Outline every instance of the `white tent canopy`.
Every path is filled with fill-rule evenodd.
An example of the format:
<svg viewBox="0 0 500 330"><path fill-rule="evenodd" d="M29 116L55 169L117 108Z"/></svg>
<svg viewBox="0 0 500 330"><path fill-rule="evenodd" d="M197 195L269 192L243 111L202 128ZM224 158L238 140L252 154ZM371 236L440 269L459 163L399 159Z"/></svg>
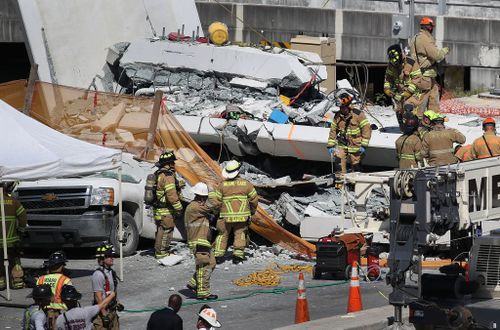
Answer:
<svg viewBox="0 0 500 330"><path fill-rule="evenodd" d="M117 168L121 168L121 151L98 146L72 138L40 123L18 111L6 103L0 100L0 148L0 181L33 180L48 178L74 176ZM0 189L0 200L2 223L2 237L6 238L5 214L3 204L3 189ZM6 240L3 239L4 261L7 283L9 278ZM118 193L120 216L120 225L119 232L122 233L121 214L121 187ZM7 299L10 300L10 291L7 287Z"/></svg>
<svg viewBox="0 0 500 330"><path fill-rule="evenodd" d="M102 147L78 140L50 128L16 110L4 102L0 101L0 149L0 181L29 180L57 177L64 177L96 172L120 167L121 151Z"/></svg>

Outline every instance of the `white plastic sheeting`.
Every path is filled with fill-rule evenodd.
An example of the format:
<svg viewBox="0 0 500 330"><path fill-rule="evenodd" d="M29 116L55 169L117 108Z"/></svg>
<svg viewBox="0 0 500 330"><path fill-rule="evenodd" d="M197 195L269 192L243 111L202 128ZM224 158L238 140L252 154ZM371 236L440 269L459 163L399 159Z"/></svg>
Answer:
<svg viewBox="0 0 500 330"><path fill-rule="evenodd" d="M0 101L0 141L2 141L0 148L0 181L29 180L44 178L72 176L101 171L121 167L120 150L111 149L98 146L72 138L50 128L16 110L5 102Z"/></svg>

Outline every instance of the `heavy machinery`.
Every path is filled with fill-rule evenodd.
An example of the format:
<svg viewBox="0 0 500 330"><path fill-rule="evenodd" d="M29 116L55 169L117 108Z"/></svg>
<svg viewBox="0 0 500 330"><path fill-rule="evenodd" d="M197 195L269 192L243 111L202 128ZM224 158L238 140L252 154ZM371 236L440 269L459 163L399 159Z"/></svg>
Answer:
<svg viewBox="0 0 500 330"><path fill-rule="evenodd" d="M394 324L393 328L402 328L402 307L410 306L410 320L417 329L474 329L495 328L500 319L500 302L492 300L500 290L500 231L494 230L487 236L480 237L483 223L500 220L500 158L496 157L442 167L397 171L389 181L390 189L390 243L389 272L385 280L394 288L389 297L389 302L395 307ZM440 272L422 272L421 259L434 240L450 231L456 259L469 256L470 266L470 275L459 264L441 267ZM481 301L481 298L491 299L487 302Z"/></svg>

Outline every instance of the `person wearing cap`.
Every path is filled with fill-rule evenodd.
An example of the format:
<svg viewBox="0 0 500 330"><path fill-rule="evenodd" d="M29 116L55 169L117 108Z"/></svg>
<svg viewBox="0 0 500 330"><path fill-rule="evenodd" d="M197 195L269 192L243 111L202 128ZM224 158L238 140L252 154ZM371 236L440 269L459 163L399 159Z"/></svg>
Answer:
<svg viewBox="0 0 500 330"><path fill-rule="evenodd" d="M36 285L49 284L52 289L53 296L51 304L47 307L47 314L49 321L49 325L51 325L51 329L54 329L56 320L62 311L67 309L67 307L61 299L61 290L64 285L72 285L71 279L63 274L67 259L65 253L62 251L58 251L51 254L45 264L48 270L49 274L40 276L37 280Z"/></svg>
<svg viewBox="0 0 500 330"><path fill-rule="evenodd" d="M420 30L410 41L410 55L417 63L420 68L421 76L420 75L423 88L423 94L420 98L421 102L426 104L420 104L424 108L428 108L436 112L439 112L439 88L436 81L437 73L437 63L442 61L449 52L449 47L440 48L437 47L436 42L432 34L435 26L434 21L428 17L423 17L420 21Z"/></svg>
<svg viewBox="0 0 500 330"><path fill-rule="evenodd" d="M214 309L211 308L207 306L202 306L206 308L201 308L201 309L198 315L198 320L196 324L197 329L200 330L210 330L213 328L219 328L221 327L221 323L217 320L217 314Z"/></svg>
<svg viewBox="0 0 500 330"><path fill-rule="evenodd" d="M212 204L219 210L219 219L217 222L217 228L218 234L215 241L215 255L217 264L223 262L223 257L227 248L228 238L232 231L234 235L233 263L237 264L245 260L244 250L248 242L248 227L251 220L257 210L259 197L253 185L245 179L239 177L239 173L241 165L237 160L232 160L227 162L222 172L222 175L224 179L210 195Z"/></svg>
<svg viewBox="0 0 500 330"><path fill-rule="evenodd" d="M496 123L493 117L488 117L483 120L482 126L484 133L482 136L474 140L472 144L472 151L471 149L473 159L481 159L491 157L495 157L500 155L500 137L496 135Z"/></svg>
<svg viewBox="0 0 500 330"><path fill-rule="evenodd" d="M115 292L115 297L112 302L105 308L103 308L93 321L93 330L99 330L104 329L115 330L119 329L119 320L117 312L123 306L116 301L116 295L118 283L118 276L112 267L114 262L114 258L116 255L111 244L107 242L103 242L100 247L97 247L96 256L99 267L94 272L92 276L92 287L94 294L94 304L100 304L111 292Z"/></svg>
<svg viewBox="0 0 500 330"><path fill-rule="evenodd" d="M337 97L338 102L340 109L335 115L330 128L329 138L327 144L327 150L332 157L334 155L341 159L341 174L347 173L347 160L350 160L353 171L361 171L361 157L365 154L370 140L372 131L369 123L363 111L355 108L352 106L353 96L346 92L342 92Z"/></svg>
<svg viewBox="0 0 500 330"><path fill-rule="evenodd" d="M177 294L172 294L169 298L167 307L156 311L152 313L148 321L147 326L147 330L183 330L183 322L182 318L178 315L178 311L179 311L182 305L182 297Z"/></svg>
<svg viewBox="0 0 500 330"><path fill-rule="evenodd" d="M61 298L68 308L68 310L62 313L57 319L55 329L60 330L79 330L83 329L88 330L92 330L92 319L98 314L101 309L105 309L108 304L115 298L115 292L110 292L108 296L102 301L99 304L85 307L79 307L79 301L82 296L73 285L64 285L61 290Z"/></svg>
<svg viewBox="0 0 500 330"><path fill-rule="evenodd" d="M432 130L424 136L422 143L422 156L427 159L427 162L432 166L438 166L456 163L459 161L454 154L454 143L462 144L465 143L466 139L462 133L455 129L448 128L444 127L445 115L435 113L431 116Z"/></svg>
<svg viewBox="0 0 500 330"><path fill-rule="evenodd" d="M51 287L47 284L41 284L43 285L38 285L33 288L32 293L27 297L33 298L34 304L30 305L25 311L23 320L22 325L22 330L45 330L49 328L47 316L47 306L50 304L52 296L53 296Z"/></svg>
<svg viewBox="0 0 500 330"><path fill-rule="evenodd" d="M196 267L194 275L188 284L187 287L196 293L199 300L213 300L219 298L215 295L210 293L210 278L216 264L215 256L212 250L210 224L209 218L214 209L207 203L208 199L208 187L205 183L199 182L191 189L195 195L194 199L187 207L185 211L184 218L187 235L187 239L189 248L194 254Z"/></svg>
<svg viewBox="0 0 500 330"><path fill-rule="evenodd" d="M170 246L175 226L175 217L181 215L183 208L179 198L180 190L178 182L176 178L175 165L176 155L171 151L167 151L160 155L159 159L156 165L159 169L155 173L157 178L156 187L156 191L157 207L154 208L154 218L156 223L157 229L155 240L155 258L160 259L170 255Z"/></svg>
<svg viewBox="0 0 500 330"><path fill-rule="evenodd" d="M423 159L420 152L422 145L417 129L419 124L418 118L413 113L406 113L403 119L403 134L396 141L396 151L399 162L399 169L417 168L423 165Z"/></svg>
<svg viewBox="0 0 500 330"><path fill-rule="evenodd" d="M10 194L13 189L14 185L12 182L2 182L0 185L0 189L2 189L4 198L3 203L5 215L6 229L6 237L4 238L2 233L0 236L0 251L2 258L4 254L3 248L5 238L7 247L10 277L11 278L10 287L14 289L20 289L24 288L24 273L21 264L21 252L19 244L21 240L21 236L24 232L27 224L27 219L26 212L23 206L15 199ZM0 291L5 290L7 287L5 268L2 264L0 268Z"/></svg>

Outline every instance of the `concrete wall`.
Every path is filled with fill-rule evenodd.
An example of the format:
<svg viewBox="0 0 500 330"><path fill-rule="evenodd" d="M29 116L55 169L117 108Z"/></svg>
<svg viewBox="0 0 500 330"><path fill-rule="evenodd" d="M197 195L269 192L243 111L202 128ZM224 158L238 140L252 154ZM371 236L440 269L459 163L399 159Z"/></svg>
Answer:
<svg viewBox="0 0 500 330"><path fill-rule="evenodd" d="M256 43L264 38L251 31L250 27L263 33L265 37L273 41L289 41L291 37L300 32L308 35L317 36L327 34L336 38L338 61L386 62L385 52L388 46L397 41L391 38L392 14L398 12L398 3L394 1L335 0L329 1L323 10L319 5L325 1L304 0L230 1L234 4L225 5L244 20L245 24L235 22L235 17L228 13L217 3L198 0L197 5L202 25L206 31L208 25L215 20L220 20L226 23L230 29L241 31L231 35L232 40ZM483 13L497 10L492 6L500 7L499 2L469 1L456 0L458 4L463 3L464 7L456 6L449 6L443 9L436 4L417 4L414 30L418 31L418 23L423 14L431 16L436 20L437 26L434 33L438 46L448 46L451 50L446 62L452 65L488 68L493 72L500 69L500 19L472 18ZM489 86L494 82L489 75L472 75L471 86ZM471 17L454 17L450 15L437 15L441 12L452 12L456 9L464 11ZM490 6L490 8L464 6L474 5ZM387 13L380 9L387 9Z"/></svg>
<svg viewBox="0 0 500 330"><path fill-rule="evenodd" d="M17 0L2 0L0 3L0 42L24 42L24 38L22 26L22 22L19 16L17 8Z"/></svg>

